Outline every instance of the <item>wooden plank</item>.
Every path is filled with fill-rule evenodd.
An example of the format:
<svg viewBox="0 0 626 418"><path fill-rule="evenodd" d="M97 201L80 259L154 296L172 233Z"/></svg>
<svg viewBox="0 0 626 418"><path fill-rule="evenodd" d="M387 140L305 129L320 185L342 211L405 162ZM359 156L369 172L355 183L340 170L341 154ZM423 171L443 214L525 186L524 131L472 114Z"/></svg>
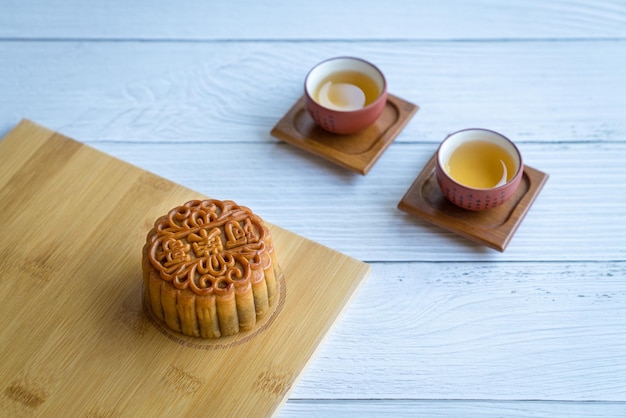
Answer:
<svg viewBox="0 0 626 418"><path fill-rule="evenodd" d="M141 250L152 221L171 208L201 195L25 120L0 143L0 165L9 167L0 178L0 215L11 221L1 225L0 294L0 350L2 383L0 389L0 415L19 415L33 413L55 416L189 414L241 415L269 415L285 400L296 379L369 270L369 266L271 224L279 264L284 272L279 307L270 324L237 344L200 346L165 336L144 316L141 299Z"/></svg>
<svg viewBox="0 0 626 418"><path fill-rule="evenodd" d="M591 402L539 401L532 400L522 401L456 400L413 400L401 399L387 400L373 399L369 400L300 400L288 401L278 416L283 417L313 418L321 416L340 416L345 418L369 416L385 416L415 418L423 417L430 418L435 416L441 418L476 417L484 418L499 417L526 417L561 418L565 416L572 418L602 417L607 418L622 418L626 409L626 402Z"/></svg>
<svg viewBox="0 0 626 418"><path fill-rule="evenodd" d="M292 399L340 400L344 399L473 400L509 401L513 400L625 402L626 340L623 335L626 324L626 262L557 262L537 263L521 262L373 263L370 279L366 280L343 317L323 345L291 395Z"/></svg>
<svg viewBox="0 0 626 418"><path fill-rule="evenodd" d="M12 2L7 12L0 15L0 37L22 38L139 39L195 40L268 39L272 40L295 39L499 39L521 38L528 39L586 37L623 37L626 33L626 10L623 3L617 0L584 1L575 3L560 1L508 1L505 8L488 0L475 0L470 2L440 1L435 4L402 0L362 3L354 1L337 2L322 0L314 2L289 2L271 0L260 3L253 0L239 0L236 6L227 2L201 2L186 0L174 3L160 1L152 4L145 1L127 2L120 0L104 2L87 9L79 0L69 0L60 4L37 1Z"/></svg>
<svg viewBox="0 0 626 418"><path fill-rule="evenodd" d="M476 126L494 129L518 140L531 142L618 142L626 139L626 121L622 111L626 106L626 85L622 69L626 67L626 55L622 41L574 42L287 42L145 43L95 42L88 45L78 42L0 42L0 57L12 64L0 68L0 91L4 92L0 106L0 133L6 133L24 116L81 141L123 141L143 143L245 143L274 142L269 132L301 95L305 74L315 63L332 56L349 54L371 60L385 72L391 93L420 106L420 110L411 120L394 142L436 143L455 130Z"/></svg>
<svg viewBox="0 0 626 418"><path fill-rule="evenodd" d="M519 144L527 164L550 175L550 179L537 198L503 254L498 254L396 209L397 205L436 149L436 144L393 143L365 178L285 144L246 144L246 153L228 144L213 144L200 147L194 144L154 145L119 143L97 143L101 149L153 172L208 195L219 197L235 195L236 199L263 210L269 220L283 225L290 230L361 260L374 261L441 261L482 260L487 261L536 260L623 260L626 231L626 194L614 192L623 188L622 183L625 176L623 157L626 153L626 145L618 143L602 144L546 144L524 143ZM228 170L238 190L230 192L227 184L207 183L206 179ZM191 155L203 164L189 165ZM259 191L258 184L270 185L270 190ZM598 252L590 252L590 248L603 249ZM355 226L355 219L364 220Z"/></svg>

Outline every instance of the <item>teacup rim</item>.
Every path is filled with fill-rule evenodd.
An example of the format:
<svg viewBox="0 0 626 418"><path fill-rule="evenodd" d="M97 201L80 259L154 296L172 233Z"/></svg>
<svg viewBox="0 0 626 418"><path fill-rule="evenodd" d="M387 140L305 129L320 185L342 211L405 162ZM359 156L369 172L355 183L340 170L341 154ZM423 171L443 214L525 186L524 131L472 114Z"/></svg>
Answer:
<svg viewBox="0 0 626 418"><path fill-rule="evenodd" d="M465 128L456 131L449 134L442 140L437 149L436 160L442 174L455 184L468 190L487 191L495 191L509 187L523 172L524 168L524 163L522 154L515 142L506 136L492 129L480 128ZM480 188L467 185L460 182L454 178L444 169L444 165L441 159L441 149L445 142L451 137L455 135L468 131L477 131L488 132L502 138L510 144L519 158L519 164L515 173L511 178L511 180L499 186L487 188Z"/></svg>
<svg viewBox="0 0 626 418"><path fill-rule="evenodd" d="M381 100L386 100L387 82L385 75L379 67L372 63L372 62L360 57L346 55L342 55L323 59L325 60L320 61L310 68L304 79L304 91L309 100L324 109L330 112L344 113L347 114L355 114L360 112L364 112L378 105ZM362 108L354 110L350 110L332 109L321 104L315 100L307 87L307 83L312 72L321 65L331 61L339 60L341 59L359 61L371 67L380 75L382 82L382 87L379 96L370 104Z"/></svg>

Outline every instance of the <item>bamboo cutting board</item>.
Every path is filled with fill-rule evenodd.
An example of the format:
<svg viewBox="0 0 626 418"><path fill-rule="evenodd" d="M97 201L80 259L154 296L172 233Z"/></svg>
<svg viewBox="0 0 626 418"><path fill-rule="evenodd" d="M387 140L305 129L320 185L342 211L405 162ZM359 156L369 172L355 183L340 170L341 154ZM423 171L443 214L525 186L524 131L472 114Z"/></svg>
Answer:
<svg viewBox="0 0 626 418"><path fill-rule="evenodd" d="M209 342L169 333L152 321L142 308L141 251L146 235L154 220L174 206L203 196L24 119L0 143L0 266L0 416L82 416L105 417L130 416L270 416L285 400L296 379L369 270L369 266L274 225L270 225L282 273L280 300L274 313L262 327L241 338Z"/></svg>

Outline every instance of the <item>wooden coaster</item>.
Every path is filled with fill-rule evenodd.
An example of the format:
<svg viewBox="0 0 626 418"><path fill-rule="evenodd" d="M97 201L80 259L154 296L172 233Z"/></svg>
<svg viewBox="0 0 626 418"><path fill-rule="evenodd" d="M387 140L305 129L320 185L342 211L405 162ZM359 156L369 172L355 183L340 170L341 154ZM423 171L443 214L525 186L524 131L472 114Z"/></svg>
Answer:
<svg viewBox="0 0 626 418"><path fill-rule="evenodd" d="M507 202L496 208L478 212L469 211L458 207L447 200L438 185L435 174L435 154L429 161L408 190L398 205L399 209L474 241L488 246L501 252L505 250L512 237L549 177L547 174L528 166L524 166L524 175L517 191Z"/></svg>
<svg viewBox="0 0 626 418"><path fill-rule="evenodd" d="M346 135L332 134L318 127L306 110L304 96L302 96L274 127L271 132L274 137L363 175L367 174L374 164L417 111L419 107L396 96L388 94L388 100L382 114L374 124L356 134Z"/></svg>

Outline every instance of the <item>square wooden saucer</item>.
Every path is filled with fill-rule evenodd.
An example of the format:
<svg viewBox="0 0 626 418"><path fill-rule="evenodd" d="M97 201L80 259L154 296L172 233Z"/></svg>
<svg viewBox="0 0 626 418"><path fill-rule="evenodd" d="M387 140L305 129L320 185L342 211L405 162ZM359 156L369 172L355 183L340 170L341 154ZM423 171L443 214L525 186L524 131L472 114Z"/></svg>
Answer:
<svg viewBox="0 0 626 418"><path fill-rule="evenodd" d="M419 217L431 223L481 244L503 252L550 175L525 165L523 178L516 192L507 202L496 208L478 212L469 211L458 207L447 200L438 185L435 174L435 162L436 154L429 161L398 204L398 208L408 213Z"/></svg>
<svg viewBox="0 0 626 418"><path fill-rule="evenodd" d="M271 132L273 136L283 141L363 175L367 174L374 164L405 126L418 109L416 105L388 93L388 100L382 114L374 124L356 134L346 135L340 135L329 133L318 127L306 110L304 96L301 97L274 127Z"/></svg>

